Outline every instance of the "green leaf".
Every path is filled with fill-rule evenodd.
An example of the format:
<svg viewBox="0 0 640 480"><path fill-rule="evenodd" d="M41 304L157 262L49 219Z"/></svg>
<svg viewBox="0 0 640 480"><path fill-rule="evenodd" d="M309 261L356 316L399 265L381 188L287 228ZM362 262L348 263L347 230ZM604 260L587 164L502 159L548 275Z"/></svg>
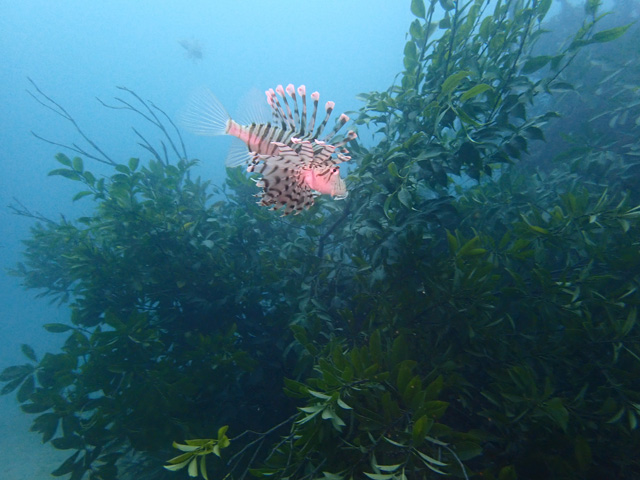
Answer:
<svg viewBox="0 0 640 480"><path fill-rule="evenodd" d="M401 203L406 207L410 209L412 208L412 197L411 195L407 189L403 187L399 190L398 194L398 198Z"/></svg>
<svg viewBox="0 0 640 480"><path fill-rule="evenodd" d="M79 173L81 173L84 171L83 162L81 158L79 157L74 157L73 160L73 169Z"/></svg>
<svg viewBox="0 0 640 480"><path fill-rule="evenodd" d="M444 376L440 375L425 388L425 399L428 401L436 400L441 391L443 387L443 377Z"/></svg>
<svg viewBox="0 0 640 480"><path fill-rule="evenodd" d="M25 364L23 365L15 366L11 366L4 369L0 375L0 381L5 382L16 379L22 379L33 372L34 370L33 366L29 364Z"/></svg>
<svg viewBox="0 0 640 480"><path fill-rule="evenodd" d="M65 332L72 329L73 327L65 324L57 323L49 323L42 326L48 331L54 333L60 333Z"/></svg>
<svg viewBox="0 0 640 480"><path fill-rule="evenodd" d="M95 184L96 180L96 179L92 173L88 171L84 171L83 174L84 177L88 184L93 185Z"/></svg>
<svg viewBox="0 0 640 480"><path fill-rule="evenodd" d="M621 419L624 414L627 408L623 407L617 411L617 413L607 420L606 423L612 424L617 422Z"/></svg>
<svg viewBox="0 0 640 480"><path fill-rule="evenodd" d="M575 441L574 450L575 457L580 471L586 472L589 469L592 462L592 456L590 447L586 439L582 436L578 436Z"/></svg>
<svg viewBox="0 0 640 480"><path fill-rule="evenodd" d="M388 170L392 176L396 177L400 177L396 164L392 160L387 166Z"/></svg>
<svg viewBox="0 0 640 480"><path fill-rule="evenodd" d="M629 312L625 321L620 330L620 336L626 336L630 332L636 323L637 315L637 311L636 307L632 307Z"/></svg>
<svg viewBox="0 0 640 480"><path fill-rule="evenodd" d="M463 441L455 444L455 451L458 457L462 461L466 461L481 455L483 450L481 446L474 442L467 441Z"/></svg>
<svg viewBox="0 0 640 480"><path fill-rule="evenodd" d="M420 21L416 19L411 23L410 28L409 30L411 35L414 40L422 40L423 32L423 30Z"/></svg>
<svg viewBox="0 0 640 480"><path fill-rule="evenodd" d="M315 397L323 400L327 400L331 399L331 396L326 394L309 389L308 392L310 394Z"/></svg>
<svg viewBox="0 0 640 480"><path fill-rule="evenodd" d="M198 445L180 444L174 441L172 444L173 447L181 451L186 452L194 452L200 449L202 445Z"/></svg>
<svg viewBox="0 0 640 480"><path fill-rule="evenodd" d="M393 213L390 209L391 203L395 195L391 194L389 195L388 195L383 205L383 211L386 217L391 220L395 217L395 213Z"/></svg>
<svg viewBox="0 0 640 480"><path fill-rule="evenodd" d="M424 19L426 16L426 12L425 5L423 0L412 0L411 5L411 12L417 17Z"/></svg>
<svg viewBox="0 0 640 480"><path fill-rule="evenodd" d="M45 411L49 409L53 406L52 402L48 401L42 403L38 403L34 401L34 403L26 403L21 405L20 407L23 412L31 414L40 413Z"/></svg>
<svg viewBox="0 0 640 480"><path fill-rule="evenodd" d="M448 243L450 251L451 254L455 255L459 247L458 239L447 230L446 232L447 238Z"/></svg>
<svg viewBox="0 0 640 480"><path fill-rule="evenodd" d="M204 455L200 457L200 470L202 475L205 480L208 480L208 475L206 469L206 455L205 457Z"/></svg>
<svg viewBox="0 0 640 480"><path fill-rule="evenodd" d="M481 38L486 41L488 40L492 29L495 25L494 18L491 16L487 16L482 22L479 29L479 33Z"/></svg>
<svg viewBox="0 0 640 480"><path fill-rule="evenodd" d="M63 450L70 449L79 449L83 448L84 444L83 439L79 436L75 435L71 435L66 437L56 438L51 441L52 445L57 449Z"/></svg>
<svg viewBox="0 0 640 480"><path fill-rule="evenodd" d="M541 0L538 2L537 9L537 13L538 21L541 21L546 15L552 3L552 0Z"/></svg>
<svg viewBox="0 0 640 480"><path fill-rule="evenodd" d="M552 57L542 55L544 56L539 56L528 59L525 63L520 72L524 74L529 74L539 70L547 65L552 59Z"/></svg>
<svg viewBox="0 0 640 480"><path fill-rule="evenodd" d="M378 474L374 473L362 472L363 473L368 477L372 479L373 480L389 480L393 478L394 478L394 474Z"/></svg>
<svg viewBox="0 0 640 480"><path fill-rule="evenodd" d="M558 397L554 397L547 402L543 407L543 409L548 416L559 426L560 426L565 433L568 425L569 417L569 413L563 404L562 400Z"/></svg>
<svg viewBox="0 0 640 480"><path fill-rule="evenodd" d="M137 168L139 164L139 158L130 158L129 163L129 168L131 171L135 171Z"/></svg>
<svg viewBox="0 0 640 480"><path fill-rule="evenodd" d="M416 450L416 451L423 461L423 463L433 470L433 465L440 466L447 466L447 464L440 461L418 450ZM439 473L443 474L445 473L438 470L434 470L435 471Z"/></svg>
<svg viewBox="0 0 640 480"><path fill-rule="evenodd" d="M37 358L36 357L35 352L32 347L26 344L21 344L21 349L23 353L28 359L34 361L32 362L37 362Z"/></svg>
<svg viewBox="0 0 640 480"><path fill-rule="evenodd" d="M430 417L436 419L442 416L445 412L448 407L449 403L448 402L435 400L435 401L426 401L423 407L426 415Z"/></svg>
<svg viewBox="0 0 640 480"><path fill-rule="evenodd" d="M184 453L170 459L167 463L168 463L173 467L164 467L172 470L177 470L184 467L192 457L193 458L195 454L192 452L187 452L189 453Z"/></svg>
<svg viewBox="0 0 640 480"><path fill-rule="evenodd" d="M217 446L221 449L226 448L230 445L231 441L226 435L219 439Z"/></svg>
<svg viewBox="0 0 640 480"><path fill-rule="evenodd" d="M56 469L51 472L51 475L57 477L65 475L72 472L75 466L75 462L77 458L81 451L77 451L69 457Z"/></svg>
<svg viewBox="0 0 640 480"><path fill-rule="evenodd" d="M55 159L60 163L65 166L70 167L72 167L72 163L70 159L64 154L63 153L59 153L55 155Z"/></svg>
<svg viewBox="0 0 640 480"><path fill-rule="evenodd" d="M33 375L26 377L20 388L17 393L17 399L20 403L24 403L28 400L35 389L35 383Z"/></svg>
<svg viewBox="0 0 640 480"><path fill-rule="evenodd" d="M469 252L472 250L476 249L477 244L481 241L479 236L475 236L469 240L463 245L460 248L457 253L458 256L461 257L469 256Z"/></svg>
<svg viewBox="0 0 640 480"><path fill-rule="evenodd" d="M406 43L404 51L404 67L408 70L413 70L417 65L418 59L418 55L417 48L414 41L410 39L410 41Z"/></svg>
<svg viewBox="0 0 640 480"><path fill-rule="evenodd" d="M529 228L537 233L544 234L542 235L547 235L550 233L549 230L539 226L529 224L528 226Z"/></svg>
<svg viewBox="0 0 640 480"><path fill-rule="evenodd" d="M501 469L498 475L498 480L517 480L517 475L515 467L511 465L509 465L502 468Z"/></svg>
<svg viewBox="0 0 640 480"><path fill-rule="evenodd" d="M530 126L526 128L525 128L524 132L527 137L535 140L539 140L544 141L545 139L544 134L542 129L536 126Z"/></svg>
<svg viewBox="0 0 640 480"><path fill-rule="evenodd" d="M407 446L403 444L392 440L386 437L383 437L385 441L386 441L391 444L395 446L403 448Z"/></svg>
<svg viewBox="0 0 640 480"><path fill-rule="evenodd" d="M602 4L602 0L586 0L584 7L585 12L586 14L592 16L596 17L595 16L598 10Z"/></svg>
<svg viewBox="0 0 640 480"><path fill-rule="evenodd" d="M419 376L415 375L408 383L402 392L402 398L408 405L412 400L416 394L422 390L422 382Z"/></svg>
<svg viewBox="0 0 640 480"><path fill-rule="evenodd" d="M443 9L447 11L454 9L456 6L456 2L455 4L453 0L439 0L439 2Z"/></svg>
<svg viewBox="0 0 640 480"><path fill-rule="evenodd" d="M188 473L190 477L197 477L198 475L198 468L197 457L194 457L190 462L188 466Z"/></svg>
<svg viewBox="0 0 640 480"><path fill-rule="evenodd" d="M79 192L73 196L72 201L74 201L74 202L84 197L92 194L94 192L88 191L81 191Z"/></svg>
<svg viewBox="0 0 640 480"><path fill-rule="evenodd" d="M345 403L342 399L338 398L337 403L339 407L343 409L350 410L352 409L352 407Z"/></svg>
<svg viewBox="0 0 640 480"><path fill-rule="evenodd" d="M633 24L631 23L626 25L613 28L599 32L593 35L594 36L588 42L603 43L615 40L623 35L629 28Z"/></svg>
<svg viewBox="0 0 640 480"><path fill-rule="evenodd" d="M429 431L429 429L433 423L433 421L425 415L423 415L413 424L412 433L412 439L415 446L420 445Z"/></svg>
<svg viewBox="0 0 640 480"><path fill-rule="evenodd" d="M454 91L463 80L468 77L472 73L469 71L459 71L449 76L442 84L441 90L443 95L447 95Z"/></svg>
<svg viewBox="0 0 640 480"><path fill-rule="evenodd" d="M636 416L635 412L630 409L627 411L628 417L629 429L634 430L637 428L638 424L637 416Z"/></svg>
<svg viewBox="0 0 640 480"><path fill-rule="evenodd" d="M220 440L225 436L228 429L229 428L228 425L223 425L225 426L220 427L218 431L218 434L217 439Z"/></svg>
<svg viewBox="0 0 640 480"><path fill-rule="evenodd" d="M32 431L36 431L42 434L42 442L45 443L51 440L55 434L57 430L60 418L57 414L53 413L45 413L45 414L38 416L34 421L31 428Z"/></svg>
<svg viewBox="0 0 640 480"><path fill-rule="evenodd" d="M389 473L395 472L398 468L402 466L404 464L400 463L402 464L389 465L385 465L375 464L375 467L380 470L384 472L391 472Z"/></svg>
<svg viewBox="0 0 640 480"><path fill-rule="evenodd" d="M483 83L476 85L460 96L460 101L465 102L470 99L493 88L490 85Z"/></svg>
<svg viewBox="0 0 640 480"><path fill-rule="evenodd" d="M13 391L21 384L23 380L22 378L20 378L9 381L3 387L0 391L0 395L5 395L12 392Z"/></svg>
<svg viewBox="0 0 640 480"><path fill-rule="evenodd" d="M49 171L48 176L62 176L69 179L74 180L81 180L82 177L76 172L74 170L64 169L56 169L56 170Z"/></svg>

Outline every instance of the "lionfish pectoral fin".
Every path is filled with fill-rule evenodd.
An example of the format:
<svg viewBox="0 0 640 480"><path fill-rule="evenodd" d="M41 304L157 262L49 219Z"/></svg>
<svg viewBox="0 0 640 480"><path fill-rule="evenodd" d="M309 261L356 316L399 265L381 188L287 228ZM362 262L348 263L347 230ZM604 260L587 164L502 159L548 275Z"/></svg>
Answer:
<svg viewBox="0 0 640 480"><path fill-rule="evenodd" d="M222 104L212 92L206 88L201 88L191 94L186 107L178 116L179 123L190 132L198 135L213 136L226 134L231 120L231 118Z"/></svg>
<svg viewBox="0 0 640 480"><path fill-rule="evenodd" d="M236 137L233 137L225 162L226 167L232 168L240 166L245 165L250 162L251 158L253 157L252 153L248 151L247 146L243 141Z"/></svg>

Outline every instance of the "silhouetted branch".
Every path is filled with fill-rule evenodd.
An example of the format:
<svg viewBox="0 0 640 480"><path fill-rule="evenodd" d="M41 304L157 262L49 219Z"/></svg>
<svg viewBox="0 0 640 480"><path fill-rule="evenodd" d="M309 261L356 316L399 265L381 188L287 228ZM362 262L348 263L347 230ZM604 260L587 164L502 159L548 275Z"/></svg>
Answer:
<svg viewBox="0 0 640 480"><path fill-rule="evenodd" d="M338 218L320 238L318 242L318 253L317 255L320 259L323 255L326 240L333 232L337 228L339 224L343 222L350 213L351 199L350 197L346 202L346 205L342 213Z"/></svg>
<svg viewBox="0 0 640 480"><path fill-rule="evenodd" d="M22 202L13 196L13 200L17 205L12 204L8 205L8 208L13 211L14 214L30 218L47 223L52 224L57 224L52 220L44 216L38 212L31 212Z"/></svg>
<svg viewBox="0 0 640 480"><path fill-rule="evenodd" d="M43 92L31 78L27 78L37 93L37 95L27 89L28 94L41 105L57 114L72 124L85 141L89 143L93 149L101 155L101 157L94 155L75 144L69 145L58 143L45 138L33 132L31 132L35 137L47 143L65 148L81 154L96 161L110 165L115 166L116 164L98 145L87 136L74 119L66 110L66 109Z"/></svg>
<svg viewBox="0 0 640 480"><path fill-rule="evenodd" d="M227 462L227 466L231 466L235 461L235 465L232 466L229 472L230 475L239 464L245 452L253 448L257 443L257 447L253 451L250 461L245 463L246 468L241 477L239 478L244 478L252 466L255 459L265 440L268 436L284 426L290 423L298 416L298 411L295 414L268 430L264 432L257 432L248 430L235 437L234 441L248 434L254 434L258 436L256 439L247 444L238 452L233 455ZM272 450L272 453L278 448L281 443Z"/></svg>
<svg viewBox="0 0 640 480"><path fill-rule="evenodd" d="M120 110L129 110L141 116L147 121L160 130L164 135L178 159L187 158L187 154L185 146L179 130L175 124L166 113L152 102L143 100L140 96L133 91L125 87L116 87L128 93L136 99L144 108L142 109L123 99L118 97L114 99L122 105L111 105L104 102L98 98L97 100L104 106L108 108ZM167 151L164 141L161 143L165 152L164 160L146 139L134 128L134 132L144 142L139 144L152 153L158 160L167 164L169 163ZM158 114L162 116L173 128L177 136L176 142L165 126ZM180 151L177 145L175 144L179 142Z"/></svg>

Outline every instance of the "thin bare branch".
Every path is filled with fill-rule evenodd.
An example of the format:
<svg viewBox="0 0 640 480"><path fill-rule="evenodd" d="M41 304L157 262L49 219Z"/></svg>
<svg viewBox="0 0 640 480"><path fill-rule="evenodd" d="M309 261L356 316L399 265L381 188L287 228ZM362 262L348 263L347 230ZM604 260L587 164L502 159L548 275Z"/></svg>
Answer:
<svg viewBox="0 0 640 480"><path fill-rule="evenodd" d="M27 93L39 103L63 118L72 124L76 130L82 137L100 156L89 154L88 152L74 144L71 146L54 142L44 138L32 132L37 138L51 144L71 150L103 163L115 166L116 164L94 141L90 139L80 127L71 114L63 107L43 92L31 78L27 77L30 82L37 93L37 95L27 89Z"/></svg>
<svg viewBox="0 0 640 480"><path fill-rule="evenodd" d="M164 111L152 102L143 100L137 93L125 87L119 86L117 88L126 92L135 98L143 108L142 109L121 98L117 97L115 99L121 105L112 105L104 102L98 98L97 100L104 106L112 109L129 110L139 115L160 130L168 142L177 158L182 159L187 158L187 154L185 146L179 130L175 124ZM159 113L173 128L180 145L180 151L178 148L174 139L165 126L165 125L158 115ZM169 164L168 154L165 154L164 163ZM161 161L161 157L157 154L156 158ZM145 141L147 147L151 145L146 140ZM136 135L141 136L136 130ZM166 149L163 143L163 148Z"/></svg>

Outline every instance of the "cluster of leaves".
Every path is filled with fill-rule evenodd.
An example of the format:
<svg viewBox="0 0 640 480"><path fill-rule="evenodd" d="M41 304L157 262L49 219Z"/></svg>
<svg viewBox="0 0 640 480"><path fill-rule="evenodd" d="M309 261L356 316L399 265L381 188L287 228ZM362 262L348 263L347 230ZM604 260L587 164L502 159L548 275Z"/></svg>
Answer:
<svg viewBox="0 0 640 480"><path fill-rule="evenodd" d="M320 471L324 476L337 479L359 477L363 474L374 480L385 480L432 472L443 475L447 472L462 476L467 476L462 462L481 454L480 439L476 434L457 432L439 421L449 406L448 402L437 400L444 385L443 376L432 371L426 378L415 373L416 361L409 359L405 335L399 334L392 341L383 339L380 330L375 330L364 346L347 349L342 340L336 339L327 346L327 354L320 357L315 368L317 375L304 384L293 380L285 380L288 395L305 401L290 433L283 437L271 454L265 467L250 472L261 478L277 475L284 477L317 477ZM312 354L315 350L303 331L297 328L297 337ZM431 382L423 385L424 380Z"/></svg>
<svg viewBox="0 0 640 480"><path fill-rule="evenodd" d="M212 453L219 457L222 449L226 448L230 445L230 441L226 434L228 426L223 426L218 431L218 435L216 439L195 439L187 440L185 445L173 441L173 446L184 453L169 460L165 468L172 471L177 471L187 466L189 476L193 477L197 477L199 468L204 479L208 480L206 464L206 456Z"/></svg>
<svg viewBox="0 0 640 480"><path fill-rule="evenodd" d="M53 474L81 478L89 471L92 478L115 478L117 461L126 451L151 452L167 449L173 439L206 437L210 424L233 424L235 428L267 428L272 420L288 416L291 403L282 393L282 379L287 368L283 353L292 340L287 324L298 307L299 278L305 278L318 260L313 254L298 259L295 266L288 258L291 251L308 251L315 221L303 226L301 220L281 220L255 205L253 183L239 171L230 171L228 182L234 193L229 196L205 182L188 178L193 162L180 158L172 163L159 155L143 167L135 157L124 164L113 163L114 174L99 179L85 167L81 157L55 156L61 167L50 173L83 185L76 198L92 197L96 205L95 212L76 221L39 219L26 243L25 262L13 272L22 277L23 284L60 303L70 303L71 315L69 324L44 324L47 331L69 334L61 353L48 353L39 360L29 345L23 348L31 363L4 370L5 394L17 388L23 411L37 415L32 428L56 448L76 451ZM298 268L299 277L292 273L282 276L283 265ZM274 244L268 251L259 246L268 240ZM143 102L136 109L150 106ZM23 215L38 216L22 210Z"/></svg>
<svg viewBox="0 0 640 480"><path fill-rule="evenodd" d="M493 3L493 15L488 13L489 2L439 2L445 20L433 23L438 2L413 1L412 10L416 16L405 51L405 69L395 87L361 96L367 102L357 122L377 127L375 148L358 148L360 163L352 175L354 188L347 205L348 217L334 232L340 241L329 257L338 264L323 263L318 278L326 285L307 314L308 337L319 338L313 314L333 320L326 336L347 339L349 345L358 345L377 328L388 340L402 334L421 379L445 378L440 400L451 405L440 420L453 432L448 438L433 436L457 451L456 442L469 433L484 448L481 456L468 459L467 467L487 478L575 478L581 475L632 478L640 467L630 446L638 442L640 335L637 323L639 258L638 253L638 173L636 124L618 122L627 106L626 119L634 119L637 92L622 69L608 65L615 75L602 75L591 87L601 96L604 89L626 95L624 103L584 116L570 108L563 112L575 125L603 113L611 120L606 124L589 122L599 133L550 164L529 145L555 131L549 121L560 114L549 109L551 95L569 96L576 89L567 79L583 77L584 47L609 43L627 32L629 25L597 29L603 17L596 2L587 2L585 21L559 52L537 54L546 48L541 22L550 4L546 2ZM326 446L320 459L308 454L291 469L276 470L282 475L350 477L356 471L402 479L420 471L408 458L398 455L388 462L374 435L358 453L361 438L356 435L369 428L356 417L332 443L357 453L341 464ZM341 376L320 364L335 361L333 349L314 355L321 375ZM330 432L334 413L313 400L302 412L322 412ZM385 424L395 434L411 432L410 419L405 421ZM309 380L307 388L335 400L335 388L320 389ZM297 424L291 428L294 441L302 442L306 430ZM395 471L374 468L379 465L399 465ZM630 53L626 65L638 61L637 52ZM393 380L378 388L383 392L394 388ZM557 154L563 146L558 142L547 147ZM462 476L463 470L447 470L449 475ZM574 102L591 102L574 94ZM293 443L291 448L302 449L305 443ZM358 402L345 401L354 411Z"/></svg>
<svg viewBox="0 0 640 480"><path fill-rule="evenodd" d="M38 414L32 427L57 448L76 450L54 473L80 478L125 478L126 454L137 454L135 477L176 475L161 469L172 440L188 439L170 465L207 477L204 457L224 445L232 455L226 463L214 456L217 473L279 478L385 480L443 476L508 480L519 478L635 478L638 469L640 398L639 255L640 231L637 93L625 72L640 65L637 51L630 51L623 68L584 53L624 35L629 25L600 29L599 2L588 0L584 21L559 51L550 51L541 25L551 1L411 1L413 14L398 86L365 95L357 123L377 128L374 147L351 146L359 161L351 176L351 194L345 202L325 203L299 217L282 219L253 204L254 185L237 170L228 170L227 188L221 190L189 177L192 165L152 103L122 103L159 127L170 147L155 150L143 137L143 145L154 157L149 163L104 161L116 172L98 180L77 157L56 156L62 168L52 171L84 186L76 196L94 198L95 212L74 222L41 219L26 242L25 263L16 269L26 285L71 306L70 324L45 324L47 330L69 334L62 352L38 358L30 346L22 347L30 363L5 369L3 394L17 389L23 411ZM551 139L548 152L561 151L550 95L557 97L570 142L580 142L578 125L588 119L588 139L548 162L540 140ZM219 424L244 432L228 440L225 427L217 439L205 439ZM576 86L589 66L590 81L575 96ZM602 102L605 92L619 92L620 101Z"/></svg>

